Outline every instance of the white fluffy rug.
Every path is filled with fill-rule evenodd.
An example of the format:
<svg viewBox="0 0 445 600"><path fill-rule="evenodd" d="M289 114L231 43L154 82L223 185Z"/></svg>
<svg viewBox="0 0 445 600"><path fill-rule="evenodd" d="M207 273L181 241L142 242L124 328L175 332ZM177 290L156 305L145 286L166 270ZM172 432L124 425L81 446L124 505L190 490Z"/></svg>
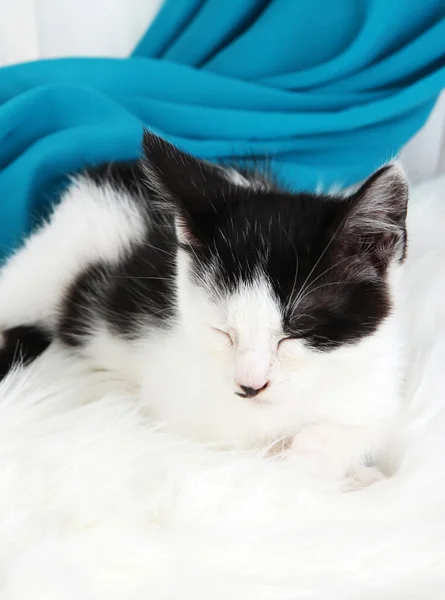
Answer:
<svg viewBox="0 0 445 600"><path fill-rule="evenodd" d="M5 600L184 600L366 599L443 600L445 591L445 178L417 189L410 211L411 246L406 280L412 298L408 310L411 342L409 382L404 420L397 446L401 466L397 475L359 492L340 493L305 479L293 464L252 455L223 454L156 432L138 410L137 400L104 390L97 378L90 387L84 367L59 352L48 352L30 368L0 384L0 599Z"/></svg>

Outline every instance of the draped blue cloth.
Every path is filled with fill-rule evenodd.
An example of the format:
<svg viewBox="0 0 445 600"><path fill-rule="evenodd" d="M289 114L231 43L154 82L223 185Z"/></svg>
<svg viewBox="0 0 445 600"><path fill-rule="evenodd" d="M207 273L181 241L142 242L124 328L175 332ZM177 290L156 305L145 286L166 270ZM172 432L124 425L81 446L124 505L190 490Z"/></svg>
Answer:
<svg viewBox="0 0 445 600"><path fill-rule="evenodd" d="M310 0L165 0L163 8L129 59L64 59L33 62L0 69L0 257L15 247L53 201L65 174L102 161L129 159L138 157L142 125L152 128L192 154L215 161L254 156L266 159L283 183L301 189L312 189L319 183L348 185L365 177L375 168L393 156L425 121L445 81L445 0Z"/></svg>

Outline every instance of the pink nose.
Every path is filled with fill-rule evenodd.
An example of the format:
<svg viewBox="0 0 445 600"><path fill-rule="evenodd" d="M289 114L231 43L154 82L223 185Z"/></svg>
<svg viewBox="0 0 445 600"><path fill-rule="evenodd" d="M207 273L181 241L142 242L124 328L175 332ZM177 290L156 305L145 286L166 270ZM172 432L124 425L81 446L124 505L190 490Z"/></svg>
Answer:
<svg viewBox="0 0 445 600"><path fill-rule="evenodd" d="M241 385L239 387L241 388L242 392L236 392L237 396L248 398L252 398L256 396L263 391L269 386L268 380L265 384L258 388Z"/></svg>
<svg viewBox="0 0 445 600"><path fill-rule="evenodd" d="M237 394L243 397L253 398L268 387L270 379L271 367L271 354L268 349L248 348L240 348L236 356L234 379L236 384L242 391Z"/></svg>

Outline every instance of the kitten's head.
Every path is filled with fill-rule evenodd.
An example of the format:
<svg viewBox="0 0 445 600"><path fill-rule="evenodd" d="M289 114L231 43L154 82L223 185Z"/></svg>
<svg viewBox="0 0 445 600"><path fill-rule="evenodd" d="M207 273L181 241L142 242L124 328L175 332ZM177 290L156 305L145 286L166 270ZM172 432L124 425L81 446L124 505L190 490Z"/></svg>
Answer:
<svg viewBox="0 0 445 600"><path fill-rule="evenodd" d="M275 401L281 383L296 380L301 388L307 365L316 369L327 361L318 361L321 356L334 355L345 348L357 348L376 333L390 314L392 303L391 276L405 257L406 237L407 185L402 170L396 165L385 166L375 173L354 193L346 198L284 191L226 169L193 158L161 139L148 133L144 137L145 168L149 185L165 209L172 211L175 217L178 240L178 285L180 309L193 336L211 352L219 352L234 393L255 400ZM341 362L336 358L336 377L342 377Z"/></svg>

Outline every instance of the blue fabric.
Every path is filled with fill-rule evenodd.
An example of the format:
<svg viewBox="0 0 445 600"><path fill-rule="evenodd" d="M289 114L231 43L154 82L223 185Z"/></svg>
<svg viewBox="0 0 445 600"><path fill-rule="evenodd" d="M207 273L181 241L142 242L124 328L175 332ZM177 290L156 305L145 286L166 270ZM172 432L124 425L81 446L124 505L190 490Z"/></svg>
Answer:
<svg viewBox="0 0 445 600"><path fill-rule="evenodd" d="M394 155L425 121L439 92L445 85L445 0L437 0L233 0L168 0L130 59L66 59L36 62L0 69L0 256L16 246L35 221L46 211L66 173L103 161L135 158L138 154L142 123L161 133L184 149L204 158L222 160L229 157L266 156L283 182L298 188L313 189L318 182L352 184Z"/></svg>

